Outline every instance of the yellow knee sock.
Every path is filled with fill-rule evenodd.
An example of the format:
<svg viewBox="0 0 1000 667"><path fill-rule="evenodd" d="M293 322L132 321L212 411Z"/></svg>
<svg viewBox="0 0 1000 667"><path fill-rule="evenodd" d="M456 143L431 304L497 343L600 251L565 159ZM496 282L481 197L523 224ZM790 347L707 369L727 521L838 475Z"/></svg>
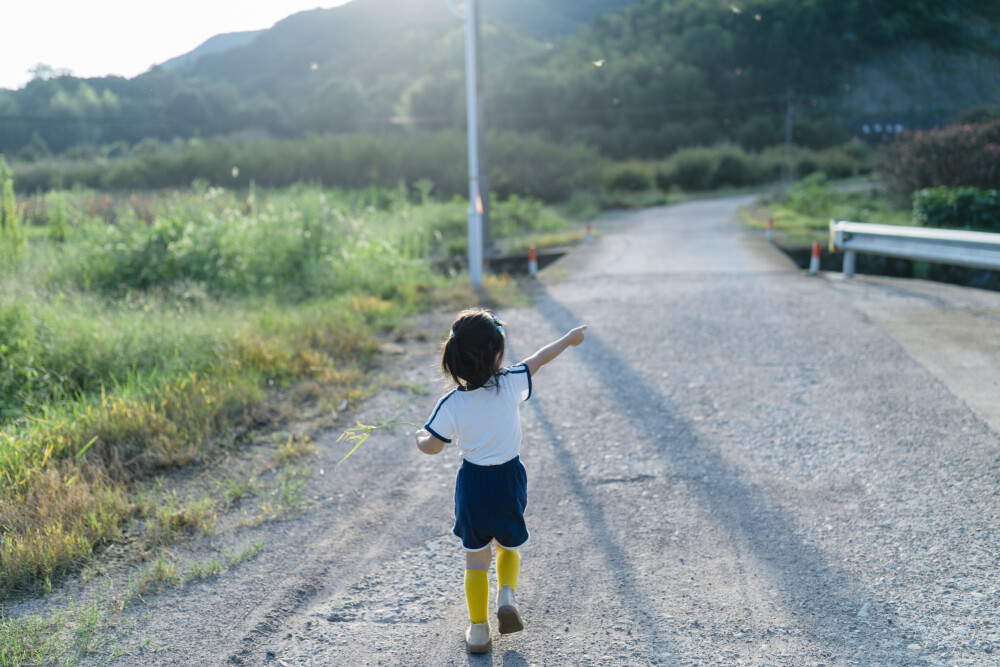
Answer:
<svg viewBox="0 0 1000 667"><path fill-rule="evenodd" d="M520 558L518 550L509 550L498 546L496 562L497 566L498 588L502 588L505 585L510 585L513 590L516 590L519 571Z"/></svg>
<svg viewBox="0 0 1000 667"><path fill-rule="evenodd" d="M487 621L488 609L489 588L487 572L482 570L466 569L465 574L465 588L470 619L472 623L482 623Z"/></svg>

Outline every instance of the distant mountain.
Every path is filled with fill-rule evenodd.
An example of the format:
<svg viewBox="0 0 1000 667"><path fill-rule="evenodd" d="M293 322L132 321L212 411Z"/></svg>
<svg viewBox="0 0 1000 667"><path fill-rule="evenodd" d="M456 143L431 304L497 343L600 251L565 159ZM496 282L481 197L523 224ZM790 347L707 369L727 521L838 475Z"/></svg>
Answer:
<svg viewBox="0 0 1000 667"><path fill-rule="evenodd" d="M685 146L730 141L755 151L784 141L788 90L795 92L793 141L819 148L844 141L869 119L912 127L944 122L955 109L996 101L1000 3L960 0L939 3L874 0L846 3L841 0L755 0L750 4L716 0L481 0L484 106L487 127L541 135L552 140L587 144L615 157L659 157ZM42 155L81 145L121 150L151 137L165 142L192 137L247 136L301 137L313 133L345 133L407 128L434 129L464 127L464 25L448 13L444 0L355 0L339 7L296 13L263 32L219 36L186 55L135 78L82 79L70 76L37 79L18 91L0 91L0 115L17 120L0 124L0 150Z"/></svg>
<svg viewBox="0 0 1000 667"><path fill-rule="evenodd" d="M460 64L463 55L460 31L462 24L447 11L444 0L356 0L335 8L304 11L284 19L249 43L196 59L180 70L182 74L231 83L241 90L281 94L312 87L331 76L362 81L368 86L380 78L440 72L445 59L449 65ZM540 49L545 43L571 34L600 14L616 11L635 0L480 0L481 23L492 28L484 37L485 60L491 65L524 55L525 49ZM488 41L499 32L502 36L491 46Z"/></svg>
<svg viewBox="0 0 1000 667"><path fill-rule="evenodd" d="M174 69L189 65L201 57L210 54L223 52L233 48L247 44L265 31L261 30L226 33L213 36L191 51L187 53L163 62L160 66L166 69Z"/></svg>

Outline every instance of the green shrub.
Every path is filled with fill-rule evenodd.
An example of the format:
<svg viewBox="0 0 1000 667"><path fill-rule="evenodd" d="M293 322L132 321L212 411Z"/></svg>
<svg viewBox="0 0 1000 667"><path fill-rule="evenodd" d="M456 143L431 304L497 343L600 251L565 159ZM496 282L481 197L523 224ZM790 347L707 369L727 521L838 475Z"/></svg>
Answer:
<svg viewBox="0 0 1000 667"><path fill-rule="evenodd" d="M657 184L661 190L668 191L675 186L687 191L694 191L728 187L739 187L761 183L772 179L772 170L768 169L767 164L759 155L748 153L737 147L729 146L720 146L711 148L692 148L679 151L666 160L657 171Z"/></svg>
<svg viewBox="0 0 1000 667"><path fill-rule="evenodd" d="M607 189L614 191L639 192L650 189L655 181L651 168L643 162L625 162L614 164L608 168L607 179Z"/></svg>
<svg viewBox="0 0 1000 667"><path fill-rule="evenodd" d="M955 118L955 122L960 125L969 124L980 124L1000 120L1000 106L979 105L964 110L958 113Z"/></svg>
<svg viewBox="0 0 1000 667"><path fill-rule="evenodd" d="M564 213L570 218L576 220L586 220L597 216L600 211L598 204L598 199L596 195L590 192L576 191L570 197L561 207Z"/></svg>
<svg viewBox="0 0 1000 667"><path fill-rule="evenodd" d="M829 218L832 209L833 197L833 189L823 172L816 172L795 183L787 192L785 196L785 201L790 209L802 215L820 218Z"/></svg>
<svg viewBox="0 0 1000 667"><path fill-rule="evenodd" d="M664 186L667 182L677 185L687 191L697 191L709 189L712 185L717 162L717 157L714 151L708 148L696 148L678 151L670 159L664 171L665 177L660 180L660 187L665 190L669 188Z"/></svg>
<svg viewBox="0 0 1000 667"><path fill-rule="evenodd" d="M712 185L716 188L729 186L736 187L744 186L759 182L751 164L751 157L741 151L730 151L720 155L712 179Z"/></svg>
<svg viewBox="0 0 1000 667"><path fill-rule="evenodd" d="M876 151L867 143L862 141L851 141L842 145L839 149L859 162L862 171L870 171Z"/></svg>
<svg viewBox="0 0 1000 667"><path fill-rule="evenodd" d="M861 165L859 161L846 152L839 149L829 149L819 152L816 156L816 164L817 170L824 172L827 176L834 179L851 177L859 173L861 169Z"/></svg>
<svg viewBox="0 0 1000 667"><path fill-rule="evenodd" d="M994 189L986 190L970 187L955 188L938 187L922 189L915 194L913 205L914 218L918 224L930 227L965 229L993 232L1000 232L1000 191Z"/></svg>
<svg viewBox="0 0 1000 667"><path fill-rule="evenodd" d="M17 166L17 186L22 193L76 186L114 190L140 190L187 187L197 179L215 187L247 187L251 181L262 186L283 187L298 183L317 183L329 187L356 189L371 187L394 188L401 180L411 184L426 178L434 183L436 196L443 199L467 193L466 140L461 131L385 133L381 134L321 135L301 139L246 142L213 141L188 143L180 146L145 145L130 156L109 160L80 162L51 159ZM580 144L560 145L535 137L506 132L489 134L487 141L490 187L503 198L515 193L552 202L565 200L574 189L597 187L605 160L593 150Z"/></svg>
<svg viewBox="0 0 1000 667"><path fill-rule="evenodd" d="M522 236L531 233L544 233L563 230L568 226L568 221L549 210L538 200L522 198L512 194L507 200L500 201L494 197L491 202L491 220L493 235L497 237L509 238Z"/></svg>

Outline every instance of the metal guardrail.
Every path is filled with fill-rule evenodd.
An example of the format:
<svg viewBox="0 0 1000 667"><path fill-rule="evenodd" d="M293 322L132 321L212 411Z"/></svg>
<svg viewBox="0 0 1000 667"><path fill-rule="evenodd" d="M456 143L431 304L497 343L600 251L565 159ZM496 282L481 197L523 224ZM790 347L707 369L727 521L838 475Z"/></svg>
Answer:
<svg viewBox="0 0 1000 667"><path fill-rule="evenodd" d="M856 254L860 253L977 268L1000 270L1000 234L990 233L838 221L830 221L830 251L844 250L843 272L846 278L854 276Z"/></svg>

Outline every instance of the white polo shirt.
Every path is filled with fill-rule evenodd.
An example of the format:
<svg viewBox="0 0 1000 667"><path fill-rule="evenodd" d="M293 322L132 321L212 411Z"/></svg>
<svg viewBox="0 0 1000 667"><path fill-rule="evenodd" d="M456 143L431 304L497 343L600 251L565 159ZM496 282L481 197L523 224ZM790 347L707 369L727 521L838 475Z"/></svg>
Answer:
<svg viewBox="0 0 1000 667"><path fill-rule="evenodd" d="M499 380L499 391L494 386L469 389L459 387L442 397L438 402L424 428L441 441L459 446L461 458L478 465L496 465L507 462L518 455L521 442L521 431L518 404L530 398L532 386L530 372L524 362L501 369Z"/></svg>

